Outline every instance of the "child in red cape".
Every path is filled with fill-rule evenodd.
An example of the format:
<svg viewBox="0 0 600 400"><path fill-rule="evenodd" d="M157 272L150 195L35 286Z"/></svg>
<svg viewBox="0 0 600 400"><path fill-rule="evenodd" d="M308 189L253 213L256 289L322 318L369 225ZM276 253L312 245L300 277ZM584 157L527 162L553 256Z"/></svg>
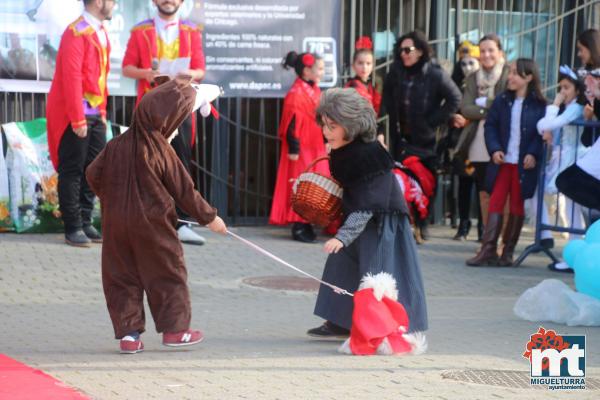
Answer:
<svg viewBox="0 0 600 400"><path fill-rule="evenodd" d="M269 223L276 225L286 225L292 223L292 236L294 240L311 243L316 240L316 236L311 225L292 210L291 199L293 182L308 166L311 162L318 158L326 155L326 151L322 131L316 122L316 110L321 94L318 84L323 74L323 60L310 53L303 53L289 52L286 57L283 64L284 68L293 68L296 73L297 77L284 100L282 117L279 129L279 135L282 141L281 154L278 170ZM320 162L315 165L314 172L329 176L329 171L326 162Z"/></svg>

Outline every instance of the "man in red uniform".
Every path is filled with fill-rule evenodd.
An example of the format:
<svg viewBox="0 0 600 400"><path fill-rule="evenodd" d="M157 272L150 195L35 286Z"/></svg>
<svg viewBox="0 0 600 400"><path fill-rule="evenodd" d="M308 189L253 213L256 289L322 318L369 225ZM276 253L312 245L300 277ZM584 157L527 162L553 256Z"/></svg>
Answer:
<svg viewBox="0 0 600 400"><path fill-rule="evenodd" d="M140 22L131 30L131 34L123 61L123 75L137 80L138 94L138 102L145 93L152 89L155 77L160 74L175 75L178 71L191 76L196 83L204 77L205 69L205 61L202 46L201 30L196 23L179 19L177 13L184 0L153 0L159 13L156 17ZM171 143L181 161L189 172L193 145L195 140L194 135L193 119L191 115L179 126L179 133ZM179 238L182 242L200 245L205 242L204 238L197 234L185 224L179 224L177 228ZM178 209L178 218L183 219L189 219L187 215Z"/></svg>
<svg viewBox="0 0 600 400"><path fill-rule="evenodd" d="M57 56L55 73L48 97L46 113L49 149L51 160L58 173L58 184L59 204L65 228L65 239L68 244L81 247L89 247L91 242L102 242L102 237L94 228L91 223L94 195L86 182L84 171L106 144L107 75L109 71L110 43L101 21L111 19L115 0L83 0L85 9L82 16L69 25L63 34Z"/></svg>

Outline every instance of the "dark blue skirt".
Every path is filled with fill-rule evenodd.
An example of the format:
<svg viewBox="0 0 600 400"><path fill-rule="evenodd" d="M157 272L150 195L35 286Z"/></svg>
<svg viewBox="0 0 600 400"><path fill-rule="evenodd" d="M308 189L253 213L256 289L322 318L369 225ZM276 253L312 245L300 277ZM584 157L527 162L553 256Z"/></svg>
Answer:
<svg viewBox="0 0 600 400"><path fill-rule="evenodd" d="M395 278L398 291L398 300L405 308L409 317L409 332L424 331L428 329L426 303L416 246L407 216L402 214L377 214L370 220L365 229L355 241L335 254L330 254L326 262L322 279L352 293L356 291L363 276L368 273L388 272ZM347 329L351 328L352 321L353 301L352 297L335 293L328 287L321 285L319 291L314 313L318 316Z"/></svg>

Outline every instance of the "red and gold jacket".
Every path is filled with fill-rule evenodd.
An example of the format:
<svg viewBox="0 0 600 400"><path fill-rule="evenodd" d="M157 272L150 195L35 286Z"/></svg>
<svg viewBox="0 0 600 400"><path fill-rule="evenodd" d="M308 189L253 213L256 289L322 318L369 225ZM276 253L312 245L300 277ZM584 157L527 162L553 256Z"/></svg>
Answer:
<svg viewBox="0 0 600 400"><path fill-rule="evenodd" d="M110 42L107 42L107 47L103 48L93 27L81 16L67 27L62 36L57 56L55 72L48 96L46 110L48 143L51 160L56 169L58 165L58 146L69 123L73 129L86 125L86 121L84 109L84 100L104 118L106 114L106 109L108 92L107 85L107 77L109 72Z"/></svg>
<svg viewBox="0 0 600 400"><path fill-rule="evenodd" d="M130 37L122 64L123 67L130 65L143 69L148 69L152 68L152 59L158 59L157 36L154 19L148 19L139 23L132 28ZM205 69L205 60L202 45L201 29L198 25L192 22L184 20L179 20L179 58L190 57L190 69ZM145 93L151 89L150 83L146 80L138 80L138 84L137 88L138 94L137 100L138 102Z"/></svg>

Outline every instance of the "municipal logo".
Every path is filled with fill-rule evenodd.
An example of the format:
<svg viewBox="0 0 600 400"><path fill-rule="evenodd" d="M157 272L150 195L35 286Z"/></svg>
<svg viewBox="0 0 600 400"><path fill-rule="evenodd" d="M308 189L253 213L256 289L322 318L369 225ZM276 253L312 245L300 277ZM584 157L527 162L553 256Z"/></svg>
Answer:
<svg viewBox="0 0 600 400"><path fill-rule="evenodd" d="M529 360L531 368L531 376L530 381L531 385L541 385L546 386L551 390L568 390L585 389L586 347L586 335L559 335L553 330L547 330L541 327L536 333L530 336L530 340L526 344L523 356Z"/></svg>

